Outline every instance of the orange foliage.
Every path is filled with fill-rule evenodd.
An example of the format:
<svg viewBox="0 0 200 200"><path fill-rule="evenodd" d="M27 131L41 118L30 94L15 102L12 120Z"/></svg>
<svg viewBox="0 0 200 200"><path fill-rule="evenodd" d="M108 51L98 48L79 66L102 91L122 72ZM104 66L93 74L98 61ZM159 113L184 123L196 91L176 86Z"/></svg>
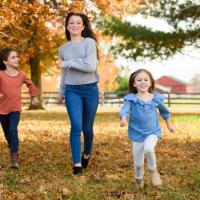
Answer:
<svg viewBox="0 0 200 200"><path fill-rule="evenodd" d="M100 57L100 64L99 68L100 80L99 87L101 91L107 91L117 89L118 85L118 82L117 84L116 79L119 73L120 69L114 64L113 60L110 56L109 54L105 54L101 56Z"/></svg>
<svg viewBox="0 0 200 200"><path fill-rule="evenodd" d="M85 9L86 3L85 1L75 0L74 0L71 5L71 8L70 9L75 12L81 12Z"/></svg>
<svg viewBox="0 0 200 200"><path fill-rule="evenodd" d="M24 66L23 70L30 71L26 64L29 62L30 58L40 57L40 65L42 73L47 72L53 68L58 57L57 52L58 46L65 42L64 26L64 18L69 11L82 12L87 14L92 22L94 21L94 17L98 15L113 15L121 17L130 12L137 12L140 3L144 3L144 0L109 0L111 1L103 0L84 1L82 0L74 0L70 2L62 0L57 0L58 6L56 9L51 8L50 6L39 1L33 1L33 3L27 3L26 1L10 0L5 0L0 3L0 36L1 48L11 46L17 49L21 56L21 65ZM107 52L105 53L101 52L100 58L101 58L99 67L100 79L100 86L101 90L116 88L117 84L115 80L119 72L119 68L115 67L113 60ZM100 45L102 40L106 41L106 43L112 43L112 38L105 37L98 33L98 38Z"/></svg>
<svg viewBox="0 0 200 200"><path fill-rule="evenodd" d="M53 10L47 5L35 1L31 4L25 3L15 0L7 0L2 3L1 16L0 20L4 22L0 24L0 36L1 48L10 46L18 50L21 56L21 65L28 63L30 58L34 58L35 56L39 56L42 61L41 65L42 66L42 71L47 71L52 60L55 60L54 56L57 51L57 46L62 43L64 38L64 34L60 34L62 30L62 18ZM27 65L25 69L27 72ZM48 64L46 63L48 59Z"/></svg>
<svg viewBox="0 0 200 200"><path fill-rule="evenodd" d="M95 2L97 6L100 10L101 11L101 15L113 15L118 17L122 17L126 15L131 13L135 13L138 12L141 5L141 4L145 4L145 0L110 0L109 1L105 0L97 0L93 1Z"/></svg>

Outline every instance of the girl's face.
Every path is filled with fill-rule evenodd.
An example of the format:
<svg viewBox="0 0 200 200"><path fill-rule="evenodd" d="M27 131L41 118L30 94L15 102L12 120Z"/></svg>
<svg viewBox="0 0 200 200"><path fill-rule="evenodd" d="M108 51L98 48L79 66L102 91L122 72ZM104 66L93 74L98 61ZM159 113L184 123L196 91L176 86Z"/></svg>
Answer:
<svg viewBox="0 0 200 200"><path fill-rule="evenodd" d="M16 52L15 51L11 51L6 61L3 61L6 66L8 67L12 67L17 68L19 64L19 60Z"/></svg>
<svg viewBox="0 0 200 200"><path fill-rule="evenodd" d="M81 34L84 29L84 27L82 19L80 16L72 15L69 20L67 27L67 29L69 32L71 36L81 36Z"/></svg>
<svg viewBox="0 0 200 200"><path fill-rule="evenodd" d="M136 87L136 88L139 94L140 93L147 93L149 89L151 86L151 80L149 76L146 72L141 72L137 74L134 81L133 86Z"/></svg>

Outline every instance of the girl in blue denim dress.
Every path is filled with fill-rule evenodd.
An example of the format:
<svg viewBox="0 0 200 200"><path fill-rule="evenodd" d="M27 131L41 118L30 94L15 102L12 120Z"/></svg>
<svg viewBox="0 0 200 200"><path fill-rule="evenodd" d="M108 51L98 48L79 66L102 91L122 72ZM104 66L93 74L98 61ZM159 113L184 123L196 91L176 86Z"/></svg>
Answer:
<svg viewBox="0 0 200 200"><path fill-rule="evenodd" d="M159 123L157 110L159 110L161 117L165 120L167 127L170 132L173 132L173 128L171 126L169 121L170 115L168 108L164 105L163 101L165 97L159 93L154 93L155 86L155 82L150 72L145 69L140 69L131 74L129 81L129 94L124 97L124 104L120 111L120 115L121 119L120 126L123 127L128 123L128 132L129 138L132 142L133 147L134 169L135 173L136 185L137 188L144 188L144 183L143 179L144 175L144 156L146 155L149 170L153 186L158 187L162 184L159 174L157 170L155 150L158 138L162 138L161 128Z"/></svg>

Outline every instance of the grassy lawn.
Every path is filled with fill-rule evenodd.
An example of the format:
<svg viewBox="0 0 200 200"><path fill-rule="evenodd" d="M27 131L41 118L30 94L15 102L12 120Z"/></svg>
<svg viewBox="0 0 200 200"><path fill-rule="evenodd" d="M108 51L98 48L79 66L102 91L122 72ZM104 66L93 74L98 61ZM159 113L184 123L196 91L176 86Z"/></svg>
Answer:
<svg viewBox="0 0 200 200"><path fill-rule="evenodd" d="M158 170L160 171L163 185L160 189L156 189L151 186L147 169L145 172L145 188L141 191L137 191L134 185L133 163L132 159L131 144L127 137L127 128L119 128L118 109L99 109L95 123L95 135L93 152L90 164L88 168L82 176L73 176L71 170L72 166L71 161L71 156L68 137L70 125L64 108L50 109L44 111L24 111L21 116L21 121L19 126L20 148L20 170L11 170L9 167L9 153L1 130L0 139L0 147L1 151L0 164L0 200L7 200L21 199L28 200L46 199L55 200L63 199L84 200L105 200L109 199L138 200L196 200L200 199L200 112L195 114L176 110L172 115L172 122L176 130L175 134L168 133L164 123L161 119L161 125L163 128L163 139L157 144L157 158Z"/></svg>

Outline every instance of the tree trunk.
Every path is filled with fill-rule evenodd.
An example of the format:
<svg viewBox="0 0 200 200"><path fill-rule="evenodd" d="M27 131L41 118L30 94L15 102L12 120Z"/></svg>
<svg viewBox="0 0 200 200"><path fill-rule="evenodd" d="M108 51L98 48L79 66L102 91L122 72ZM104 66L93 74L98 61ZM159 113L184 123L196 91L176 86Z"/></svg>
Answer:
<svg viewBox="0 0 200 200"><path fill-rule="evenodd" d="M29 109L44 109L45 105L44 107L44 102L42 92L41 75L40 58L39 54L38 56L37 54L36 56L30 59L31 75L31 79L35 85L40 91L40 96L38 97L39 99L39 104L38 106L34 106L30 105Z"/></svg>

